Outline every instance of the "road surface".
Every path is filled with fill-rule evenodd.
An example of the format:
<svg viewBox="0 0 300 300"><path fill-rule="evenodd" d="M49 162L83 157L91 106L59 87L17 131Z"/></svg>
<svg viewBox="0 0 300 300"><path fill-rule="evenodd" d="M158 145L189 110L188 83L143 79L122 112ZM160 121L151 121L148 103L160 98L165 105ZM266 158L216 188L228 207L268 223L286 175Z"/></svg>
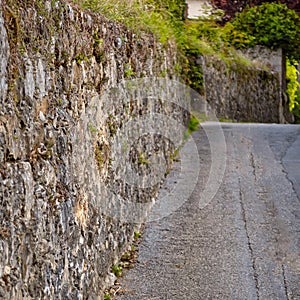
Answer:
<svg viewBox="0 0 300 300"><path fill-rule="evenodd" d="M208 182L213 160L208 140L204 129L197 132L192 136L198 147L200 160L198 167L200 171L193 191L179 209L163 218L146 223L143 240L139 247L139 256L135 268L126 272L120 280L125 293L116 298L120 300L207 299L271 300L280 299L300 299L300 126L292 125L232 124L222 124L226 145L226 168L223 176L221 168L222 182L214 197L203 207L199 207L199 201ZM181 177L191 176L180 170L179 162L170 175L164 188L168 193ZM184 149L182 155L189 156L189 149ZM214 130L213 125L205 131Z"/></svg>

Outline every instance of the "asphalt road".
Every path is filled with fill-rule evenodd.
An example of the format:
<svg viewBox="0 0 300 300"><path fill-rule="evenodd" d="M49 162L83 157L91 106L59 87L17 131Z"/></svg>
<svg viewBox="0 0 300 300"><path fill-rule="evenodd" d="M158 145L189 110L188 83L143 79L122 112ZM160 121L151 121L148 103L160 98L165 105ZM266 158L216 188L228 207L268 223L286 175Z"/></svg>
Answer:
<svg viewBox="0 0 300 300"><path fill-rule="evenodd" d="M189 195L179 195L182 199L186 199L178 209L160 218L154 218L146 224L142 242L139 247L139 256L135 268L127 272L120 280L125 294L118 296L119 300L132 299L136 300L189 299L255 299L264 300L300 299L300 126L288 125L222 124L226 145L226 158L225 163L212 168L215 158L207 137L215 130L212 124L204 130L200 130L193 135L193 139L196 143L200 160L193 166L199 170L196 183ZM185 170L177 162L162 190L162 195L171 192L181 179L194 175ZM207 199L206 205L199 205L202 196L214 179L221 175L222 181L213 187L217 190L214 195L210 194L211 199ZM183 158L192 157L188 146L181 153ZM220 143L219 148L225 145L219 138Z"/></svg>

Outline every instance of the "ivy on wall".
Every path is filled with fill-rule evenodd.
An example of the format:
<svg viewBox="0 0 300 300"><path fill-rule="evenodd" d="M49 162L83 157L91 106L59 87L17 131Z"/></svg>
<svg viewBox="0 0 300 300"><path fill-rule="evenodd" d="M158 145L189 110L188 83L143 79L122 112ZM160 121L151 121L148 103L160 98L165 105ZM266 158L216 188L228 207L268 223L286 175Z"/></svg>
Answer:
<svg viewBox="0 0 300 300"><path fill-rule="evenodd" d="M289 108L291 112L293 112L296 118L296 121L300 122L300 84L297 80L297 79L299 72L296 67L297 63L296 61L291 60L287 59L286 66L286 73L287 87L287 91L286 91L289 97Z"/></svg>

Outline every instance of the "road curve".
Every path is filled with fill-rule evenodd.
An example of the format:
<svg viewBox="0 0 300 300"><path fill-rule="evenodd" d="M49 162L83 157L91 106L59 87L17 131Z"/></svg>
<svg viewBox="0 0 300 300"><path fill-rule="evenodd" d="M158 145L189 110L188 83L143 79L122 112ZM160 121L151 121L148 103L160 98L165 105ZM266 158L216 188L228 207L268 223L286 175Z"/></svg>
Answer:
<svg viewBox="0 0 300 300"><path fill-rule="evenodd" d="M205 207L198 207L201 196L206 187L211 170L213 156L211 152L207 133L214 130L214 124L205 130L200 130L194 134L193 138L197 145L200 160L198 181L192 193L177 211L161 219L146 223L143 240L139 248L139 258L134 269L126 272L121 281L124 293L116 298L120 300L205 299L271 300L280 299L300 299L300 126L291 125L235 124L222 124L226 145L226 167L222 182L216 194ZM170 192L181 176L190 176L181 172L179 162L167 180L162 193ZM189 156L189 149L184 149L182 155Z"/></svg>

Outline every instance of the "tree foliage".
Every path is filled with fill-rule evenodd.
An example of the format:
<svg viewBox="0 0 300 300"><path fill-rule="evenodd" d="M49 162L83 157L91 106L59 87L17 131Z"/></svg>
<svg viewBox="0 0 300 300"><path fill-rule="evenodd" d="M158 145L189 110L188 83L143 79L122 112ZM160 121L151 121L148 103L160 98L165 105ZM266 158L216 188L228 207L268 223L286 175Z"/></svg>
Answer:
<svg viewBox="0 0 300 300"><path fill-rule="evenodd" d="M237 14L232 23L235 28L252 36L255 38L252 42L253 45L258 44L266 46L269 48L274 49L282 48L289 58L299 60L300 58L300 19L296 12L288 8L285 4L275 3L264 3L262 5L244 9L241 13Z"/></svg>

